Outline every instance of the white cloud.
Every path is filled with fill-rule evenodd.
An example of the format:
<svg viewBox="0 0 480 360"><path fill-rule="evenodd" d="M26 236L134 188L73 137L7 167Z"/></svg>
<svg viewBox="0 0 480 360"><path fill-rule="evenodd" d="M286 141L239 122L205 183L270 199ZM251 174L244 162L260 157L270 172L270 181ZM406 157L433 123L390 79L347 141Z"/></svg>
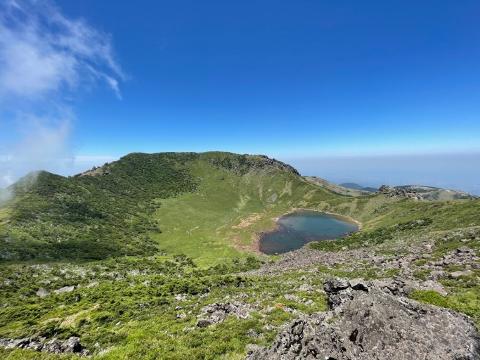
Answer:
<svg viewBox="0 0 480 360"><path fill-rule="evenodd" d="M42 169L53 171L60 171L75 165L76 161L70 143L70 137L75 117L73 109L73 101L81 90L100 83L106 84L121 99L120 83L125 80L125 75L115 59L110 35L101 32L82 19L71 19L65 16L52 1L24 0L0 0L0 122L4 133L8 132L9 147L2 143L0 150L0 187L7 185L27 172Z"/></svg>
<svg viewBox="0 0 480 360"><path fill-rule="evenodd" d="M20 120L24 129L21 129L22 135L21 141L17 144L13 150L12 160L17 163L48 166L50 162L60 158L65 158L69 151L69 139L72 127L72 115L67 111L63 116L55 120L42 118L29 114L24 115Z"/></svg>
<svg viewBox="0 0 480 360"><path fill-rule="evenodd" d="M72 128L72 113L66 110L63 114L58 113L56 116L63 116L56 118L49 116L43 118L30 113L23 114L19 114L16 120L19 125L20 139L8 149L9 153L0 156L0 188L11 185L15 180L29 172L39 170L46 170L54 172L61 172L70 167L74 161L69 140Z"/></svg>
<svg viewBox="0 0 480 360"><path fill-rule="evenodd" d="M101 80L111 87L116 94L120 96L118 83L125 78L120 66L115 62L110 36L99 31L88 25L85 21L68 19L51 3L47 1L24 1L20 2L6 1L0 8L0 95L4 97L18 96L25 98L36 98L63 90L75 90L84 82Z"/></svg>

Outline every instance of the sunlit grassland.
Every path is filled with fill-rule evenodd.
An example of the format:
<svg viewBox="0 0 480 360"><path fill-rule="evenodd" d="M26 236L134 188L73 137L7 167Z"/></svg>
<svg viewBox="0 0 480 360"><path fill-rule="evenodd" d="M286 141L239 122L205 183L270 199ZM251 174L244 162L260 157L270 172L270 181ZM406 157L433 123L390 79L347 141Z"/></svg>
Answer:
<svg viewBox="0 0 480 360"><path fill-rule="evenodd" d="M240 177L228 171L216 169L204 162L200 161L192 167L192 174L201 180L197 191L161 201L161 205L155 215L162 233L151 235L158 241L160 248L169 252L180 252L192 257L201 264L219 263L234 256L245 256L245 252L253 252L255 235L261 231L272 229L275 225L275 218L297 207L313 207L318 201L337 197L323 189L307 183L294 175L277 173L273 177L267 172L250 173Z"/></svg>
<svg viewBox="0 0 480 360"><path fill-rule="evenodd" d="M305 208L336 213L350 217L361 222L365 232L425 217L436 219L432 228L440 230L480 223L480 201L421 202L393 199L380 195L367 196L355 198L334 194L318 186L305 182L300 178L288 173L277 173L273 176L267 172L260 171L238 176L229 171L216 168L201 160L191 165L192 174L201 181L197 191L161 201L161 205L154 215L163 233L152 235L162 249L170 253L183 253L193 258L201 265L217 264L233 257L243 257L249 253L255 253L257 248L255 243L259 233L275 228L275 218L298 208Z"/></svg>
<svg viewBox="0 0 480 360"><path fill-rule="evenodd" d="M321 291L308 292L298 289L305 280L306 273L294 272L270 278L260 277L242 277L233 275L243 267L240 263L232 267L222 276L223 268L200 271L185 258L174 259L162 258L130 258L77 265L49 265L43 268L22 266L12 264L3 268L2 275L7 279L16 278L16 284L11 284L4 300L9 302L9 307L0 310L0 337L18 337L38 334L63 338L70 336L81 336L83 344L92 350L102 349L94 355L94 359L214 359L223 356L230 359L244 357L246 343L268 344L275 337L278 327L295 316L291 311L298 310L306 314L326 310L325 296ZM195 326L202 307L209 304L236 300L249 305L252 310L248 319L238 319L232 316L222 323L206 328ZM6 359L60 359L66 356L17 350L0 350L0 355ZM39 284L50 280L49 288L75 283L80 286L71 293L63 294L52 294L45 298L36 297L35 292ZM321 290L323 277L315 277L308 280L310 285ZM296 295L300 301L288 300L283 296L288 293ZM175 300L175 294L187 294L184 300ZM185 314L184 318L177 318L179 313ZM32 276L38 280L31 283ZM93 282L97 284L93 287L88 286ZM259 336L249 336L252 332Z"/></svg>

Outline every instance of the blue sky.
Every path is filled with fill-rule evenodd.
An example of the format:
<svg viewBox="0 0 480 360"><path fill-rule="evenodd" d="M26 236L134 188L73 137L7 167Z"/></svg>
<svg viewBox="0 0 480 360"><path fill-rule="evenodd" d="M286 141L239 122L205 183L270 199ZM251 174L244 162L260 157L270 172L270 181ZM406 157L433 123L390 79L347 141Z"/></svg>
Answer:
<svg viewBox="0 0 480 360"><path fill-rule="evenodd" d="M86 152L122 152L140 149L145 151L226 149L243 152L265 152L275 154L349 153L402 152L480 148L480 30L478 23L479 1L464 1L460 4L449 1L342 1L253 1L237 2L211 1L139 2L133 7L127 2L83 1L63 3L65 12L73 17L83 16L96 26L112 34L118 59L130 77L122 86L123 100L119 102L110 94L93 93L79 109L79 146Z"/></svg>
<svg viewBox="0 0 480 360"><path fill-rule="evenodd" d="M478 25L479 1L288 1L135 1L61 1L45 7L22 1L5 0L3 27L12 30L11 42L0 40L0 59L9 58L13 42L20 38L36 49L41 44L38 63L27 63L29 70L40 64L46 49L52 71L31 74L38 93L32 94L9 83L2 85L0 73L0 94L19 93L0 104L0 141L9 146L0 147L6 155L12 144L31 144L30 148L45 147L35 143L35 136L25 135L23 113L19 119L18 107L27 108L35 117L33 135L42 130L49 143L55 136L63 142L44 158L64 152L73 157L96 161L117 157L129 152L190 151L223 150L245 153L262 153L289 160L301 167L307 160L339 157L370 159L376 156L423 155L480 154L480 29ZM319 160L317 168L310 166L304 170L321 176L334 168ZM40 24L33 40L23 25L33 22ZM45 36L57 37L68 34L61 48ZM61 136L56 133L59 125L64 126ZM402 176L390 181L409 181ZM453 186L467 186L456 181ZM57 64L55 55L63 60Z"/></svg>

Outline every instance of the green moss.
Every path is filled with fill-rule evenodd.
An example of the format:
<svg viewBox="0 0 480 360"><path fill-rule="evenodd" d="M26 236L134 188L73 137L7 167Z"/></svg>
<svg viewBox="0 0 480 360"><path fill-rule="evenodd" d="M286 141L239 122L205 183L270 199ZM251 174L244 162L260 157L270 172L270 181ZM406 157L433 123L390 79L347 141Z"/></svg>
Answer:
<svg viewBox="0 0 480 360"><path fill-rule="evenodd" d="M427 280L427 279L431 272L430 270L422 269L423 270L418 270L414 272L414 275L416 278L424 281Z"/></svg>
<svg viewBox="0 0 480 360"><path fill-rule="evenodd" d="M469 315L474 321L478 329L480 326L480 286L478 282L478 275L472 275L474 276L466 277L459 281L453 280L445 281L444 284L446 286L449 293L446 297L434 291L426 291L416 290L410 295L413 299L430 304L447 308Z"/></svg>
<svg viewBox="0 0 480 360"><path fill-rule="evenodd" d="M449 303L448 298L435 291L431 290L414 290L410 295L411 298L422 302L446 308L449 307Z"/></svg>

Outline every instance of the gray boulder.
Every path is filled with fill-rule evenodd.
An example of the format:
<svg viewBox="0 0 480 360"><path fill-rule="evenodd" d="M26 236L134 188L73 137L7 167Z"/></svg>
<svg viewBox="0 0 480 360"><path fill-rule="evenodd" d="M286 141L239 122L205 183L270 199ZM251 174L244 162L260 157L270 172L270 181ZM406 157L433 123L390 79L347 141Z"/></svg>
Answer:
<svg viewBox="0 0 480 360"><path fill-rule="evenodd" d="M42 288L39 288L36 293L37 296L41 298L47 297L49 294L49 293L46 289Z"/></svg>
<svg viewBox="0 0 480 360"><path fill-rule="evenodd" d="M56 294L59 294L66 293L74 291L75 287L76 286L67 286L60 288L56 290L55 291Z"/></svg>
<svg viewBox="0 0 480 360"><path fill-rule="evenodd" d="M473 324L467 317L449 310L427 305L396 295L373 284L359 281L350 282L337 279L324 283L330 306L330 311L302 317L292 322L281 332L272 346L268 348L251 347L247 356L248 360L273 359L310 359L361 360L381 359L400 360L412 359L439 360L469 360L480 359L480 338Z"/></svg>
<svg viewBox="0 0 480 360"><path fill-rule="evenodd" d="M227 317L232 315L240 319L247 319L250 315L252 309L250 305L239 302L216 303L205 306L202 310L201 319L197 321L197 326L202 328L207 327L211 325L223 322Z"/></svg>
<svg viewBox="0 0 480 360"><path fill-rule="evenodd" d="M83 348L80 342L80 338L76 337L71 337L64 341L62 345L63 352L68 353L78 353L82 352Z"/></svg>
<svg viewBox="0 0 480 360"><path fill-rule="evenodd" d="M81 355L87 355L90 353L81 345L79 337L71 337L63 341L55 338L48 340L44 338L33 338L11 339L0 338L0 347L8 349L13 349L15 348L46 352L57 354L70 353Z"/></svg>

